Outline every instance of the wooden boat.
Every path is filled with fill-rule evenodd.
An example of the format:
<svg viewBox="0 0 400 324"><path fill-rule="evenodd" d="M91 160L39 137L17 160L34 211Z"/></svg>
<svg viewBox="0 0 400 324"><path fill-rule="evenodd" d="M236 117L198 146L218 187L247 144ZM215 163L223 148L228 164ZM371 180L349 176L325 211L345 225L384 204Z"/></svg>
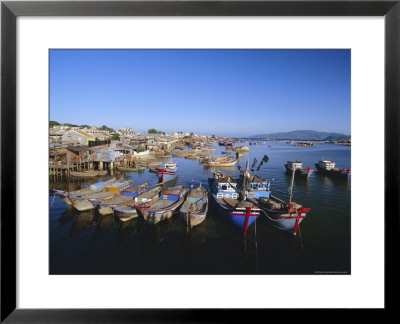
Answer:
<svg viewBox="0 0 400 324"><path fill-rule="evenodd" d="M244 236L246 236L248 227L260 216L260 209L255 204L240 197L237 188L237 181L230 176L218 171L214 173L213 178L209 178L210 188L212 197L222 215L223 215L236 226L243 231Z"/></svg>
<svg viewBox="0 0 400 324"><path fill-rule="evenodd" d="M291 174L294 169L295 171L295 175L306 177L308 179L314 170L311 168L310 167L304 168L302 162L298 161L286 161L288 162L284 165L286 169L286 173L287 173Z"/></svg>
<svg viewBox="0 0 400 324"><path fill-rule="evenodd" d="M210 152L214 152L216 149L216 147L208 146L204 147L202 147L201 150L202 151Z"/></svg>
<svg viewBox="0 0 400 324"><path fill-rule="evenodd" d="M139 169L138 168L134 168L128 167L117 166L117 170L127 172L135 172Z"/></svg>
<svg viewBox="0 0 400 324"><path fill-rule="evenodd" d="M244 145L242 146L238 146L232 149L236 152L248 152L250 150L249 147L248 147Z"/></svg>
<svg viewBox="0 0 400 324"><path fill-rule="evenodd" d="M78 196L73 197L69 196L68 197L71 201L73 207L79 211L84 211L96 208L96 204L101 202L102 201L110 199L114 197L115 193L109 192L105 192L101 191L103 192L99 192Z"/></svg>
<svg viewBox="0 0 400 324"><path fill-rule="evenodd" d="M69 174L73 177L84 178L90 178L105 175L109 174L108 173L108 171L92 170L87 170L89 171L77 172L72 172Z"/></svg>
<svg viewBox="0 0 400 324"><path fill-rule="evenodd" d="M158 199L157 198L150 202L144 205L138 206L146 222L150 224L155 224L163 220L170 218L178 207L180 207L184 201L187 194L188 190L183 184L179 186L172 187L165 189L163 189Z"/></svg>
<svg viewBox="0 0 400 324"><path fill-rule="evenodd" d="M118 205L113 208L115 213L120 219L122 221L126 221L138 217L137 207L143 204L151 202L154 199L158 198L161 191L161 186L157 186L150 190L141 193L134 197L134 201L130 203L122 204Z"/></svg>
<svg viewBox="0 0 400 324"><path fill-rule="evenodd" d="M287 203L271 194L269 181L258 176L250 174L247 170L241 172L242 173L239 179L240 187L242 190L246 187L245 191L247 194L247 200L258 206L266 216L267 221L272 225L278 228L289 231L294 235L296 235L299 225L306 215L310 210L309 208L304 208L303 206L292 201L293 182L294 178L295 170L292 171L292 180L290 190L290 195L289 202Z"/></svg>
<svg viewBox="0 0 400 324"><path fill-rule="evenodd" d="M81 195L73 197L69 194L68 197L71 201L72 204L77 210L82 211L86 210L93 209L100 203L104 201L113 198L117 194L133 185L132 179L127 181L119 181L108 183L103 187L101 192L87 194L85 195Z"/></svg>
<svg viewBox="0 0 400 324"><path fill-rule="evenodd" d="M347 169L347 168L343 169L339 169L335 167L336 163L332 161L326 160L321 160L316 164L315 165L319 174L328 175L326 176L340 177L344 178L349 179L351 172L351 168Z"/></svg>
<svg viewBox="0 0 400 324"><path fill-rule="evenodd" d="M98 203L97 204L98 208L98 212L102 215L112 214L114 208L120 205L123 205L134 201L134 197L120 194L116 195L110 199L102 201Z"/></svg>
<svg viewBox="0 0 400 324"><path fill-rule="evenodd" d="M193 227L203 222L206 217L208 210L208 191L203 188L200 183L200 187L190 191L185 201L180 209L180 212L183 217L184 223L191 227Z"/></svg>
<svg viewBox="0 0 400 324"><path fill-rule="evenodd" d="M102 191L104 186L108 184L110 184L116 181L116 180L117 179L113 178L109 180L104 182L98 182L89 186L88 188L84 188L77 190L69 192L67 190L63 190L53 189L53 192L58 196L66 203L69 205L73 205L69 198L69 196L71 197L80 196L88 194Z"/></svg>
<svg viewBox="0 0 400 324"><path fill-rule="evenodd" d="M295 145L298 146L302 146L307 147L314 146L314 143L309 141L305 141L307 142L299 142Z"/></svg>
<svg viewBox="0 0 400 324"><path fill-rule="evenodd" d="M203 160L204 164L208 167L223 167L234 166L238 161L238 159L231 156L225 156L223 157L213 157L207 158Z"/></svg>
<svg viewBox="0 0 400 324"><path fill-rule="evenodd" d="M161 183L164 183L172 180L177 177L177 169L176 162L170 161L165 163L164 162L164 167L157 170L157 176L158 176Z"/></svg>

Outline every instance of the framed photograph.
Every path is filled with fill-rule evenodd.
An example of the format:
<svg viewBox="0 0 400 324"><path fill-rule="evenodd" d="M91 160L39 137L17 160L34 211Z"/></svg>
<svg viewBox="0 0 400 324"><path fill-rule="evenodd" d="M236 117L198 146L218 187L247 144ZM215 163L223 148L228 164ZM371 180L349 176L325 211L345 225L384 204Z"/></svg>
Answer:
<svg viewBox="0 0 400 324"><path fill-rule="evenodd" d="M305 308L391 308L389 280L396 281L388 265L390 240L398 235L398 212L391 218L392 205L398 198L398 116L400 5L397 1L209 1L127 1L123 2L3 1L1 7L2 106L1 319L10 322L33 321L66 322L185 321L198 321L213 316L214 321L226 321L225 308L233 321L236 311ZM287 298L290 290L303 298Z"/></svg>

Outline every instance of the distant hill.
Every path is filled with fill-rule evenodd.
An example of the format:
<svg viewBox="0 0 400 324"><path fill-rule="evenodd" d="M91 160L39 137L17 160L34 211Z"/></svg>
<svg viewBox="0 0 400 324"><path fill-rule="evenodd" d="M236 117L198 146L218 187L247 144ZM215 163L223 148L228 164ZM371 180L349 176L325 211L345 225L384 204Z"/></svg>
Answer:
<svg viewBox="0 0 400 324"><path fill-rule="evenodd" d="M327 132L323 132L308 130L298 130L289 132L282 133L276 133L257 135L250 136L250 138L266 138L280 140L305 140L309 141L313 140L320 141L347 140L351 139L351 136L339 133Z"/></svg>

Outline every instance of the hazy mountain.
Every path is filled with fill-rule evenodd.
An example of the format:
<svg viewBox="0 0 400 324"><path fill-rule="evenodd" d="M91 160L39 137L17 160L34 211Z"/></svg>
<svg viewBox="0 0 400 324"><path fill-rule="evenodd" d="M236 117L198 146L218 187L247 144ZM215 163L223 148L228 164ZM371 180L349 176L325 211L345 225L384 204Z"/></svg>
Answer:
<svg viewBox="0 0 400 324"><path fill-rule="evenodd" d="M347 140L351 139L351 136L339 133L327 132L323 132L308 130L297 130L295 131L278 133L274 133L250 136L250 138L264 138L284 140L321 140L325 141L338 140Z"/></svg>

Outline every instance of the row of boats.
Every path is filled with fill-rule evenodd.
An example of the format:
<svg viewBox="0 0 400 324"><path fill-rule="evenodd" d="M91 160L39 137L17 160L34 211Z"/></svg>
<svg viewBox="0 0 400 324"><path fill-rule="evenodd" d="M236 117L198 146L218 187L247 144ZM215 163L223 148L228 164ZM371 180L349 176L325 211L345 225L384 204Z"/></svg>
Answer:
<svg viewBox="0 0 400 324"><path fill-rule="evenodd" d="M332 161L322 159L317 164L316 162L315 166L318 172L328 176L349 178L351 173L351 169L349 168L340 169L336 168L336 163ZM313 171L315 170L310 167L303 167L302 162L298 161L286 161L288 162L284 165L287 173L291 173L294 171L296 175L297 175L309 178Z"/></svg>
<svg viewBox="0 0 400 324"><path fill-rule="evenodd" d="M295 235L301 221L305 218L307 213L310 209L292 201L292 193L288 203L272 195L269 181L249 172L248 165L244 171L239 167L240 177L236 179L220 171L213 171L213 177L208 179L209 183L209 193L201 184L195 189L192 184L191 190L183 184L176 186L164 188L163 184L177 178L177 167L175 162L166 162L163 167L156 170L161 182L151 189L147 182L135 187L132 180L119 181L112 179L105 182L100 182L80 190L69 192L65 190L54 190L55 194L59 196L63 201L80 211L89 210L97 208L99 213L103 215L114 213L123 221L131 219L142 215L145 221L150 224L156 224L171 217L178 209L183 220L188 226L193 227L203 222L207 214L210 194L221 215L225 216L228 220L243 231L245 237L248 229L261 214L265 214L267 221L279 228L287 230Z"/></svg>

